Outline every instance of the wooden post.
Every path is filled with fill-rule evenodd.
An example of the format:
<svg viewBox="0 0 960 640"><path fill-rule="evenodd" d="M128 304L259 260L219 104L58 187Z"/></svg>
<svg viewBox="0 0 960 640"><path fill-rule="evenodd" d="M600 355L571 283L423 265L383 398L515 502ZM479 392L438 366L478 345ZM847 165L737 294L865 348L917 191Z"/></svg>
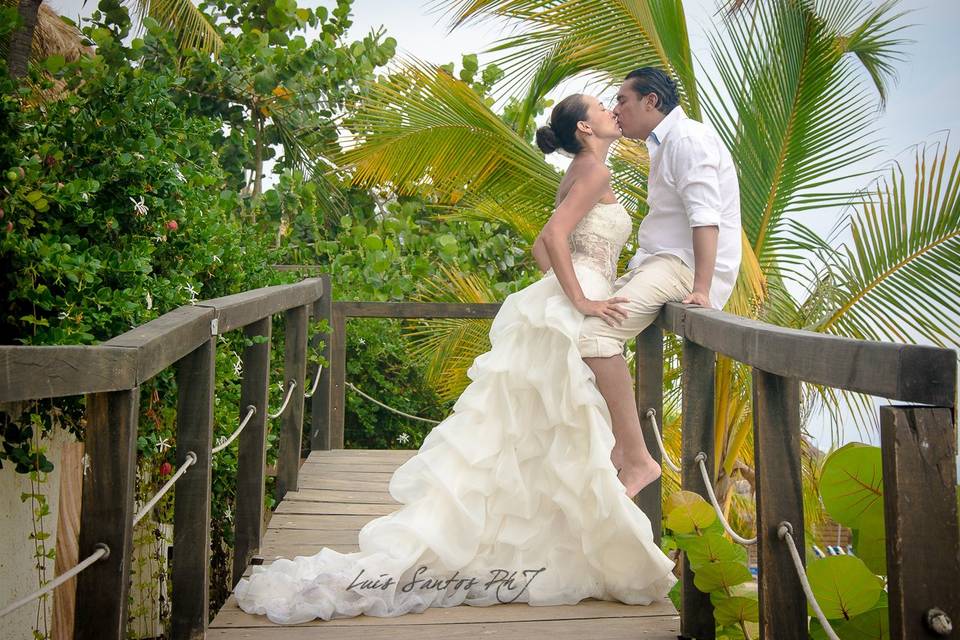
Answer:
<svg viewBox="0 0 960 640"><path fill-rule="evenodd" d="M332 378L329 364L323 368L317 388L311 399L311 450L329 450L331 446L330 413L331 393L331 384ZM326 320L329 326L332 321L332 305L333 293L330 286L330 274L324 274L320 277L323 281L323 296L315 302L313 309L313 320ZM332 325L329 333L314 336L314 347L321 340L325 343L321 354L327 363L331 363L331 343Z"/></svg>
<svg viewBox="0 0 960 640"><path fill-rule="evenodd" d="M957 582L960 571L960 534L957 517L956 428L953 409L940 407L883 406L880 411L889 602L890 640L912 640L942 638L946 635L934 633L926 621L932 609L938 609L949 617L955 630L960 624L960 589Z"/></svg>
<svg viewBox="0 0 960 640"><path fill-rule="evenodd" d="M215 355L216 335L177 362L178 407L177 412L176 463L178 467L185 462L190 451L196 455L196 461L180 478L174 488L174 530L172 570L171 638L186 639L204 638L207 629L209 610L209 564L211 492L211 457L215 379Z"/></svg>
<svg viewBox="0 0 960 640"><path fill-rule="evenodd" d="M652 431L653 426L646 414L649 409L655 410L658 428L662 434L663 410L663 334L659 327L651 325L637 336L635 344L635 397L646 446L655 461L662 464L662 458L655 436ZM659 478L642 490L635 499L635 503L647 516L651 523L655 543L659 546L662 532L662 482Z"/></svg>
<svg viewBox="0 0 960 640"><path fill-rule="evenodd" d="M695 458L699 452L706 453L710 465L714 457L714 407L716 354L684 337L682 359L682 446L681 481L683 489L695 492L707 499L707 492ZM696 588L689 562L684 553L682 573L681 612L681 637L701 640L712 640L715 636L715 626L712 603L709 596Z"/></svg>
<svg viewBox="0 0 960 640"><path fill-rule="evenodd" d="M280 417L281 423L275 492L275 497L279 503L287 492L297 490L303 426L304 386L307 338L308 307L306 305L293 308L285 312L285 354L284 365L285 391L293 381L297 384L284 412Z"/></svg>
<svg viewBox="0 0 960 640"><path fill-rule="evenodd" d="M777 536L780 522L789 522L801 559L805 548L800 439L800 380L776 375L753 368L754 455L756 476L758 581L760 620L760 638L790 640L807 638L807 603L786 543Z"/></svg>
<svg viewBox="0 0 960 640"><path fill-rule="evenodd" d="M335 303L332 310L331 355L330 363L331 367L332 386L330 400L330 445L332 449L344 449L345 392L346 328L346 319L340 303Z"/></svg>
<svg viewBox="0 0 960 640"><path fill-rule="evenodd" d="M105 544L109 549L109 556L101 559L77 576L75 636L78 640L118 640L126 638L128 600L133 539L134 487L136 468L136 444L139 404L139 387L130 390L91 394L86 399L86 426L79 556L82 560L95 552L98 544Z"/></svg>
<svg viewBox="0 0 960 640"><path fill-rule="evenodd" d="M270 315L245 327L244 332L248 340L258 336L266 338L265 342L252 344L244 349L241 392L238 420L242 421L247 412L247 407L251 405L257 410L239 437L235 526L232 584L236 584L243 574L251 556L259 549L262 535L265 488L264 483L267 447L266 443L269 403L268 389L269 385L272 323Z"/></svg>
<svg viewBox="0 0 960 640"><path fill-rule="evenodd" d="M65 445L60 458L60 480L56 539L55 576L60 576L81 561L78 554L78 539L80 527L81 494L83 479L83 464L84 446L83 442L74 442ZM77 578L72 578L53 591L53 604L51 636L53 640L69 640L74 637L74 626Z"/></svg>

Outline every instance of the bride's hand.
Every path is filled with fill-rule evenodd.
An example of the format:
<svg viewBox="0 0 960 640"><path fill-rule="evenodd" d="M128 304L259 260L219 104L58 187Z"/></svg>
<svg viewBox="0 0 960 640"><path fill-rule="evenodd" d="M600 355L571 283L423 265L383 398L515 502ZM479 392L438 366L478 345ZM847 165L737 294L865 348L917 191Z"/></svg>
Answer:
<svg viewBox="0 0 960 640"><path fill-rule="evenodd" d="M594 316L599 317L605 321L609 326L619 326L627 317L627 312L617 304L630 302L628 298L620 297L616 297L605 300L591 300L584 298L575 303L576 309L586 316Z"/></svg>

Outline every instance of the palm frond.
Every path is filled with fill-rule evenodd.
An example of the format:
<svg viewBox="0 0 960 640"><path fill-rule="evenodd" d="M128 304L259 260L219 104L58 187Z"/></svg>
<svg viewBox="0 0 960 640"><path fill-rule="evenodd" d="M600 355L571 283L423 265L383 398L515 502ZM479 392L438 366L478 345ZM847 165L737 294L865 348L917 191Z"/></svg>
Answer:
<svg viewBox="0 0 960 640"><path fill-rule="evenodd" d="M427 363L426 379L443 401L455 400L469 383L467 372L476 357L490 349L489 336L491 320L462 319L449 318L415 322L408 325L404 333L411 344L411 355ZM491 285L478 272L467 274L440 267L434 278L424 281L415 299L423 301L440 301L466 303L485 303L497 301L499 297Z"/></svg>
<svg viewBox="0 0 960 640"><path fill-rule="evenodd" d="M132 2L140 22L148 16L155 20L164 28L178 35L178 48L183 51L190 49L218 55L223 46L223 42L218 31L210 21L207 15L189 0L133 0Z"/></svg>
<svg viewBox="0 0 960 640"><path fill-rule="evenodd" d="M465 194L477 198L489 196L505 200L523 190L528 203L548 214L560 176L543 160L543 155L502 121L469 86L441 69L414 61L403 64L397 73L372 85L357 115L347 124L355 133L351 148L343 154L340 164L350 171L356 186L389 185L400 194L430 192L448 202L457 201Z"/></svg>
<svg viewBox="0 0 960 640"><path fill-rule="evenodd" d="M833 296L833 312L814 327L818 331L864 339L910 342L926 340L943 347L960 346L960 321L955 312L960 305L960 199L960 154L951 155L946 143L917 149L911 186L899 165L894 165L887 176L877 181L872 191L863 194L862 204L849 214L850 243L835 250L824 243L818 248L825 265L823 277Z"/></svg>
<svg viewBox="0 0 960 640"><path fill-rule="evenodd" d="M763 269L780 259L782 221L787 213L843 205L852 195L846 192L824 193L823 186L851 177L846 168L880 150L873 137L877 99L860 77L860 64L848 54L869 50L868 63L878 79L885 81L891 69L886 63L898 55L901 42L892 36L900 30L889 3L874 12L865 12L863 0L836 0L816 4L779 0L748 4L725 20L722 34L710 36L718 72L716 81L708 79L709 91L704 94L705 111L730 149L740 169L743 225Z"/></svg>
<svg viewBox="0 0 960 640"><path fill-rule="evenodd" d="M638 1L580 0L576 2L547 2L543 0L463 0L447 4L453 28L469 20L484 17L497 19L522 27L523 35L507 37L490 51L504 54L496 62L511 80L505 88L508 92L520 87L525 87L527 108L567 78L583 73L607 83L619 82L633 69L643 66L657 66L673 74L679 82L684 106L690 114L699 117L700 109L686 29L686 18L680 0Z"/></svg>

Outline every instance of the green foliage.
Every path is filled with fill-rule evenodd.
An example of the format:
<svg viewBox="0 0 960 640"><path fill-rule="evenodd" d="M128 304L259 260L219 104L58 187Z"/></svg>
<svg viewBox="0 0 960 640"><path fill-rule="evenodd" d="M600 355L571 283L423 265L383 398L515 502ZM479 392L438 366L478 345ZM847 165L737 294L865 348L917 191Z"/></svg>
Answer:
<svg viewBox="0 0 960 640"><path fill-rule="evenodd" d="M820 487L824 505L828 514L839 523L851 528L858 528L862 518L882 514L883 478L880 452L879 448L858 443L851 443L830 454L824 464Z"/></svg>

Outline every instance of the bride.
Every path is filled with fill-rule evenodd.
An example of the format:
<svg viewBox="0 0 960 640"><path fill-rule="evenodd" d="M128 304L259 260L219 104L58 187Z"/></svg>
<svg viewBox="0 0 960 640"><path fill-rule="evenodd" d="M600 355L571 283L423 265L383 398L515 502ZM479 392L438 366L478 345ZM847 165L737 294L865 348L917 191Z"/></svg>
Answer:
<svg viewBox="0 0 960 640"><path fill-rule="evenodd" d="M427 435L417 453L395 471L389 483L389 494L402 505L393 513L370 521L359 532L359 551L345 554L323 547L316 555L277 560L269 566L258 566L234 588L239 606L248 613L265 614L272 622L288 624L361 615L388 617L438 607L523 602L538 606L572 604L590 598L642 605L663 598L676 582L673 562L654 544L650 520L629 498L611 462L614 441L608 409L576 345L584 316L596 316L613 325L623 320L622 298L610 298L619 255L631 231L631 218L613 194L604 160L612 143L621 135L614 115L591 96L575 94L558 103L551 113L551 124L537 131L537 145L546 153L561 149L574 156L558 190L555 210L534 245L533 254L544 275L539 281L507 297L491 325L491 350L477 357L468 372L471 382L456 402L450 415Z"/></svg>

